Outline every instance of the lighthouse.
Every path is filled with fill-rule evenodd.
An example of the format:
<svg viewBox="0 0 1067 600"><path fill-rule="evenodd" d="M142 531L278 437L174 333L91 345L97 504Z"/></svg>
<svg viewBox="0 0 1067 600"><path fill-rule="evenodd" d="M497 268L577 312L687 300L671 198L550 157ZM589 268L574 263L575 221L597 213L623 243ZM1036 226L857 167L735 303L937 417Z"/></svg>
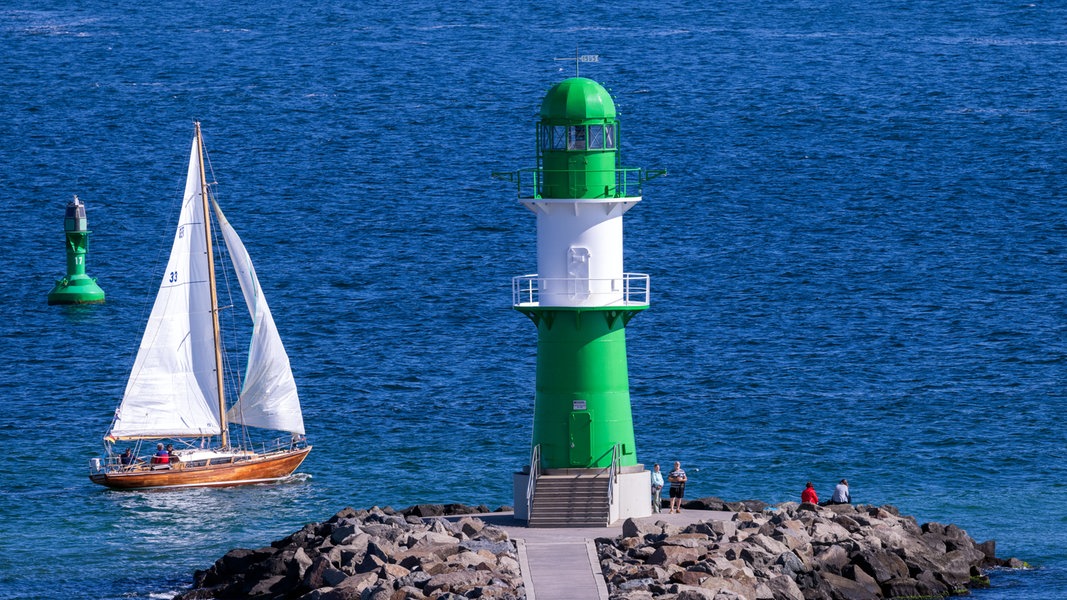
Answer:
<svg viewBox="0 0 1067 600"><path fill-rule="evenodd" d="M106 296L94 279L86 275L86 259L89 233L84 204L75 196L66 208L64 222L67 261L66 276L58 281L47 297L48 305L61 305L103 303Z"/></svg>
<svg viewBox="0 0 1067 600"><path fill-rule="evenodd" d="M538 333L533 431L529 467L514 476L515 515L533 526L573 526L608 525L618 519L651 514L649 472L638 462L629 390L625 331L630 319L649 307L649 275L625 272L623 261L623 215L641 201L642 183L665 172L619 167L620 132L614 101L603 85L582 76L558 81L544 96L536 129L536 167L496 176L518 183L519 202L536 216L537 273L513 278L513 307L532 321Z"/></svg>

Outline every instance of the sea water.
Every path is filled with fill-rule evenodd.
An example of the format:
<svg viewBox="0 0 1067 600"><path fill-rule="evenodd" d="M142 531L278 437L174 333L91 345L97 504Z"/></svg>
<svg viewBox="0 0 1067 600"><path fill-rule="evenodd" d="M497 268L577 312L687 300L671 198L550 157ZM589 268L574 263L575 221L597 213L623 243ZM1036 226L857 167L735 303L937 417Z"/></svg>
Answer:
<svg viewBox="0 0 1067 600"><path fill-rule="evenodd" d="M511 473L528 463L537 331L510 306L510 277L535 272L535 218L517 202L515 188L489 174L534 166L534 125L546 89L579 70L611 90L620 116L623 166L667 169L626 217L626 270L651 274L652 306L628 326L629 370L639 461L681 461L690 474L690 496L796 501L807 479L825 496L845 476L858 503L893 504L922 521L954 523L1035 569L994 573L980 599L1067 598L1067 463L1063 422L1067 365L1067 101L1067 10L1060 2L668 2L623 4L543 2L176 2L136 3L8 0L0 9L0 190L0 407L0 598L165 598L232 547L258 547L344 508L440 502L511 505ZM292 361L314 450L290 484L213 490L112 492L91 484L86 475L121 396L171 242L195 119L202 122L219 199L250 251ZM62 210L75 193L85 202L91 233L87 269L107 293L106 305L50 308L45 296L65 269ZM600 62L574 63L575 50Z"/></svg>

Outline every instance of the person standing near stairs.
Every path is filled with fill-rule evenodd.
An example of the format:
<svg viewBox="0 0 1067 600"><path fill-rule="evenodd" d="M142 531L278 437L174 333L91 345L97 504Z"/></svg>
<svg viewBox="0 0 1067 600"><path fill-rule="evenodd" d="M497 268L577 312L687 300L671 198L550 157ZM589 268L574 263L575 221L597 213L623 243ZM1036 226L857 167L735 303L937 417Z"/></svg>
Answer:
<svg viewBox="0 0 1067 600"><path fill-rule="evenodd" d="M674 461L674 469L668 474L668 480L670 483L669 493L670 501L670 513L680 513L682 501L684 498L684 491L687 478L685 471L681 468L680 461Z"/></svg>
<svg viewBox="0 0 1067 600"><path fill-rule="evenodd" d="M651 474L651 494L652 508L654 513L658 513L661 512L662 501L661 500L661 493L664 483L659 464L655 462Z"/></svg>

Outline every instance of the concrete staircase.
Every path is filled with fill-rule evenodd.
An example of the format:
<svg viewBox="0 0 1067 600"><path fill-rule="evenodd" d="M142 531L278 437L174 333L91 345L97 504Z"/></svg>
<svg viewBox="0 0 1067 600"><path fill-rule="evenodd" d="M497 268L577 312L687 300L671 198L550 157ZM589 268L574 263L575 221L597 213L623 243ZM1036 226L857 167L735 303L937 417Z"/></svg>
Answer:
<svg viewBox="0 0 1067 600"><path fill-rule="evenodd" d="M601 470L590 474L541 475L537 479L528 524L532 528L603 527L609 525L610 511L608 500L609 473Z"/></svg>

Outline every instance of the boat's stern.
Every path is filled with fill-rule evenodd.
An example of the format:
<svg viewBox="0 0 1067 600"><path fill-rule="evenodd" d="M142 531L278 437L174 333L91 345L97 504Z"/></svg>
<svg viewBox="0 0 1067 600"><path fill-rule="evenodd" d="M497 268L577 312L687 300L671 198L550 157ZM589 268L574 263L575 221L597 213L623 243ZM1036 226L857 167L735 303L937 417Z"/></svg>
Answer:
<svg viewBox="0 0 1067 600"><path fill-rule="evenodd" d="M112 474L130 470L135 465L143 462L142 460L128 457L124 463L122 456L110 454L103 457L94 457L89 460L89 479L94 483L102 485L108 485L109 478Z"/></svg>
<svg viewBox="0 0 1067 600"><path fill-rule="evenodd" d="M91 478L95 475L99 475L104 474L110 471L114 465L112 463L116 462L113 458L105 457L95 457L90 459L90 466L89 473Z"/></svg>
<svg viewBox="0 0 1067 600"><path fill-rule="evenodd" d="M90 459L89 472L89 478L92 483L103 485L107 485L107 474L111 471L110 462L107 457L95 457Z"/></svg>

